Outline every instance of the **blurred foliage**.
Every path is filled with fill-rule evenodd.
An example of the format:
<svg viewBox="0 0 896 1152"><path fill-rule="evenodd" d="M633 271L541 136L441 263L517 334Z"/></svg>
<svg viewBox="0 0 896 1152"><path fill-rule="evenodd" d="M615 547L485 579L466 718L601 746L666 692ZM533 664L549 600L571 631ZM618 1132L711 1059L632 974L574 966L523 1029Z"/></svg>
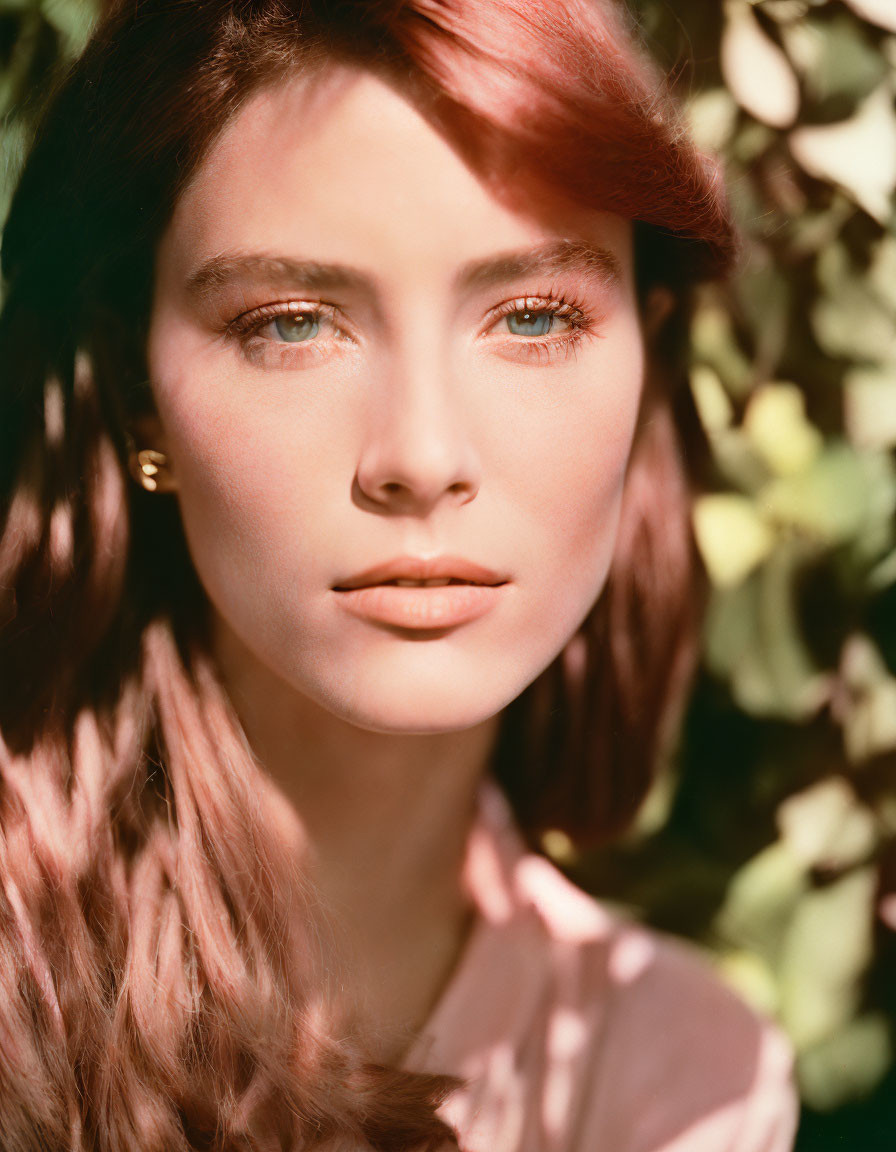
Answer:
<svg viewBox="0 0 896 1152"><path fill-rule="evenodd" d="M896 464L896 110L896 0L634 0L644 33L685 97L700 144L721 154L746 244L741 273L733 285L704 292L695 322L691 388L713 452L712 485L695 505L694 530L714 588L706 623L704 669L688 717L683 755L658 783L636 831L617 847L579 858L559 833L544 845L585 886L706 947L727 979L761 1009L777 1017L794 1042L805 1109L798 1143L802 1152L849 1146L875 1152L896 1147L896 979ZM38 102L88 35L95 8L88 0L0 0L0 210L4 210Z"/></svg>
<svg viewBox="0 0 896 1152"><path fill-rule="evenodd" d="M875 1152L896 1148L896 463L896 2L892 0L639 0L633 5L659 61L675 76L700 145L721 155L745 246L741 269L733 285L704 292L695 320L691 388L714 458L709 489L697 502L693 525L713 586L705 630L703 673L689 714L683 753L649 800L635 834L613 849L564 861L583 885L708 948L723 975L758 1007L776 1017L793 1040L805 1110L798 1145L803 1152L846 1147Z"/></svg>
<svg viewBox="0 0 896 1152"><path fill-rule="evenodd" d="M84 45L94 22L97 9L92 0L0 0L0 220L5 219L9 201L34 122L49 92L66 66Z"/></svg>

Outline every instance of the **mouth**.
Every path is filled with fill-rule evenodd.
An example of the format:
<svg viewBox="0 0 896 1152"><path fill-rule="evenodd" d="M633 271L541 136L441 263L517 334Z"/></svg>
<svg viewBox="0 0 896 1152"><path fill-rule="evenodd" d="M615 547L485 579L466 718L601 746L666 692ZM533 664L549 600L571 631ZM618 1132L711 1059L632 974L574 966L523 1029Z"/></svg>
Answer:
<svg viewBox="0 0 896 1152"><path fill-rule="evenodd" d="M499 601L502 588L510 582L507 577L465 559L447 557L431 559L402 557L348 578L333 586L343 607L353 615L374 624L411 631L434 631L448 629L477 620L493 609Z"/></svg>
<svg viewBox="0 0 896 1152"><path fill-rule="evenodd" d="M507 577L467 559L455 557L443 557L427 558L406 556L398 557L340 581L332 587L334 591L342 592L377 586L411 588L433 588L461 585L495 587L508 582Z"/></svg>
<svg viewBox="0 0 896 1152"><path fill-rule="evenodd" d="M354 587L392 586L396 587L417 588L443 587L453 585L496 586L485 582L466 580L454 577L434 578L423 580L407 578L396 578L363 585L348 585L336 586L335 590L339 591L350 590Z"/></svg>

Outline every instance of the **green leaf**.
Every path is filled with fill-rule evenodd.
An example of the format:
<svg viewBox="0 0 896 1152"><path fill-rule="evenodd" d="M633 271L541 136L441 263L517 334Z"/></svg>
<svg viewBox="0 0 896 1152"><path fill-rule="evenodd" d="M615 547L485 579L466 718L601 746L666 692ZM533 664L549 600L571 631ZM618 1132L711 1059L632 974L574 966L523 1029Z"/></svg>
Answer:
<svg viewBox="0 0 896 1152"><path fill-rule="evenodd" d="M850 440L858 447L869 449L896 447L896 358L883 366L854 368L847 373L844 379L844 418Z"/></svg>
<svg viewBox="0 0 896 1152"><path fill-rule="evenodd" d="M807 419L803 392L793 383L775 383L762 386L751 397L745 414L744 430L748 438L773 473L779 476L789 476L804 472L812 466L819 456L822 446L822 434Z"/></svg>
<svg viewBox="0 0 896 1152"><path fill-rule="evenodd" d="M708 303L698 310L692 329L692 345L695 362L709 366L716 372L727 390L733 397L746 396L752 385L752 366L739 346L733 330L728 312L719 303Z"/></svg>
<svg viewBox="0 0 896 1152"><path fill-rule="evenodd" d="M865 271L855 269L846 249L839 242L823 250L818 260L817 273L822 289L810 312L814 332L821 347L829 356L841 356L859 363L886 362L892 357L896 341L896 316Z"/></svg>
<svg viewBox="0 0 896 1152"><path fill-rule="evenodd" d="M711 435L710 442L713 456L722 478L731 487L754 498L770 480L769 469L752 444L740 428L733 427L720 429Z"/></svg>
<svg viewBox="0 0 896 1152"><path fill-rule="evenodd" d="M783 270L777 266L775 258L757 244L752 251L749 265L737 280L737 296L741 310L755 336L755 355L757 362L762 364L770 375L780 361L786 349L792 324L791 313L791 286Z"/></svg>
<svg viewBox="0 0 896 1152"><path fill-rule="evenodd" d="M858 1008L861 991L860 982L872 958L872 930L877 879L875 869L868 867L851 872L833 884L809 892L799 901L783 942L779 972L781 998L780 1005L781 1019L798 1051L803 1051L830 1039L847 1026Z"/></svg>
<svg viewBox="0 0 896 1152"><path fill-rule="evenodd" d="M886 82L879 85L863 102L853 118L830 125L797 127L790 135L789 142L794 157L810 176L837 184L845 190L859 206L882 225L886 225L893 211L893 193L896 186L896 115L890 83Z"/></svg>
<svg viewBox="0 0 896 1152"><path fill-rule="evenodd" d="M694 525L697 542L710 577L717 586L726 587L740 583L770 552L774 544L774 534L766 522L759 516L753 503L746 497L730 493L703 496L697 500L694 510Z"/></svg>
<svg viewBox="0 0 896 1152"><path fill-rule="evenodd" d="M688 119L692 134L699 147L709 152L717 152L727 144L733 134L737 120L738 110L737 104L725 88L715 88L696 93L687 106Z"/></svg>
<svg viewBox="0 0 896 1152"><path fill-rule="evenodd" d="M890 676L887 666L875 644L868 636L854 635L845 643L841 660L840 675L842 686L839 705L845 747L849 757L855 764L896 748L896 679Z"/></svg>
<svg viewBox="0 0 896 1152"><path fill-rule="evenodd" d="M795 121L799 108L800 94L796 76L786 56L761 27L750 4L742 0L725 0L725 22L720 48L720 60L723 74L729 89L744 109L762 123L778 129L788 127Z"/></svg>
<svg viewBox="0 0 896 1152"><path fill-rule="evenodd" d="M784 842L778 842L765 848L736 873L727 890L724 901L714 922L714 929L722 940L763 957L771 965L776 965L781 942L800 902L809 890L805 867Z"/></svg>
<svg viewBox="0 0 896 1152"><path fill-rule="evenodd" d="M850 1021L837 1033L802 1053L797 1064L798 1079L803 1099L810 1107L822 1112L831 1111L849 1102L868 1094L881 1082L893 1060L891 1032L888 1020L882 1013L862 1015Z"/></svg>
<svg viewBox="0 0 896 1152"><path fill-rule="evenodd" d="M869 566L877 566L885 555L896 545L896 462L891 453L878 451L865 451L857 455L866 479L868 499L864 520L858 532L849 544L850 558L863 569ZM866 586L870 591L869 582Z"/></svg>
<svg viewBox="0 0 896 1152"><path fill-rule="evenodd" d="M94 0L41 0L41 10L45 18L60 34L65 54L69 56L80 54L86 43L97 17L97 6Z"/></svg>
<svg viewBox="0 0 896 1152"><path fill-rule="evenodd" d="M884 79L887 69L886 62L878 49L870 43L861 25L847 14L839 13L832 19L810 18L795 22L782 31L790 58L804 77L805 88L814 104L844 109L840 115L849 115L862 100Z"/></svg>
<svg viewBox="0 0 896 1152"><path fill-rule="evenodd" d="M868 282L884 306L888 308L892 315L896 315L896 236L890 233L883 236L875 246L872 257L868 275Z"/></svg>
<svg viewBox="0 0 896 1152"><path fill-rule="evenodd" d="M892 32L896 32L896 13L891 0L845 0L846 4L859 16Z"/></svg>
<svg viewBox="0 0 896 1152"><path fill-rule="evenodd" d="M691 390L703 428L710 435L717 433L731 426L733 418L733 407L717 373L711 368L705 365L696 365L691 369L690 378Z"/></svg>
<svg viewBox="0 0 896 1152"><path fill-rule="evenodd" d="M860 457L852 447L844 443L834 443L825 448L804 471L773 480L759 493L757 500L764 514L770 521L788 529L795 530L828 546L844 542L859 532L868 516L872 501L868 476Z"/></svg>
<svg viewBox="0 0 896 1152"><path fill-rule="evenodd" d="M772 966L759 954L745 949L724 951L716 962L716 968L723 980L759 1012L773 1017L777 1012L779 999L776 979Z"/></svg>
<svg viewBox="0 0 896 1152"><path fill-rule="evenodd" d="M829 869L845 869L867 861L876 849L878 837L873 815L858 799L854 791L843 777L834 776L822 780L805 790L788 797L778 809L778 821L782 839L794 854L807 868L820 866Z"/></svg>
<svg viewBox="0 0 896 1152"><path fill-rule="evenodd" d="M704 637L705 660L710 670L727 681L737 702L746 712L759 716L776 716L800 721L813 715L827 698L831 679L816 666L808 650L797 615L794 597L794 575L803 562L798 549L780 543L763 565L739 585L715 589L707 613Z"/></svg>
<svg viewBox="0 0 896 1152"><path fill-rule="evenodd" d="M18 120L7 118L3 124L0 134L0 221L5 220L9 207L10 201L24 158L28 137L28 133L24 124Z"/></svg>

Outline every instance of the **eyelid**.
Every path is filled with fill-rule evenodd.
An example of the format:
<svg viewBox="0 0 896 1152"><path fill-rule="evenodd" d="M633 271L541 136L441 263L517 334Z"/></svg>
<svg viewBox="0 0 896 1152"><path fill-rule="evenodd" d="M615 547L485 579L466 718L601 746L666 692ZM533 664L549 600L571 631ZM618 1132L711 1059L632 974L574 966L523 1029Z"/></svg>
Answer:
<svg viewBox="0 0 896 1152"><path fill-rule="evenodd" d="M265 305L249 310L230 321L225 330L226 335L244 339L256 336L265 325L280 316L301 315L313 316L319 319L329 319L336 327L336 317L341 314L337 306L321 301L310 301L295 299ZM274 345L278 341L269 341Z"/></svg>
<svg viewBox="0 0 896 1152"><path fill-rule="evenodd" d="M567 292L553 290L543 294L531 294L514 298L501 303L487 313L481 335L489 339L489 345L502 357L526 366L541 366L560 365L576 354L585 340L600 336L602 323L605 317L603 310L579 301L577 297ZM494 330L504 317L523 311L549 314L567 321L569 326L562 332L540 336L522 336L509 333L495 333Z"/></svg>
<svg viewBox="0 0 896 1152"><path fill-rule="evenodd" d="M319 300L305 300L293 298L262 305L243 312L225 325L222 333L241 345L243 355L260 367L298 368L315 362L360 341L340 306ZM493 349L523 363L542 363L572 354L584 338L597 335L604 316L602 311L580 301L571 293L552 290L542 294L521 295L504 301L488 310L482 323L479 337L490 337L489 342ZM293 342L262 336L263 329L275 319L285 315L306 315L331 323L333 331L305 341ZM567 328L562 332L540 336L524 336L510 333L492 334L502 318L524 311L548 313L568 322Z"/></svg>
<svg viewBox="0 0 896 1152"><path fill-rule="evenodd" d="M590 313L574 299L552 294L520 296L506 301L489 310L484 321L483 335L489 332L505 317L521 312L547 313L570 322L573 330L579 332L591 329L599 318Z"/></svg>
<svg viewBox="0 0 896 1152"><path fill-rule="evenodd" d="M227 323L225 331L229 335L245 336L250 334L265 323L282 315L310 315L320 318L326 318L335 323L337 317L345 319L340 308L327 302L293 299L260 306L246 311ZM524 311L550 311L556 315L584 325L590 320L588 312L576 301L552 292L545 294L533 294L512 298L497 305L487 312L483 330L488 331L505 316Z"/></svg>

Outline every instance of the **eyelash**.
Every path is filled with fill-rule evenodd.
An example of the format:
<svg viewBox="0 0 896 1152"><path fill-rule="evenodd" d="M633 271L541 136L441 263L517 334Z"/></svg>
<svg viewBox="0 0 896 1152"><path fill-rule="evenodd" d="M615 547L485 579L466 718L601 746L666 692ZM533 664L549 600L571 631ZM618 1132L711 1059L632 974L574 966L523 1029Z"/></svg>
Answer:
<svg viewBox="0 0 896 1152"><path fill-rule="evenodd" d="M262 355L278 350L280 354L281 367L294 367L298 359L319 358L324 352L321 341L313 340L292 343L264 339L258 335L264 327L281 316L307 316L319 322L328 319L335 327L339 310L333 305L303 301L287 301L282 303L262 306L241 314L227 324L223 335L237 341L243 353L250 361L259 363Z"/></svg>
<svg viewBox="0 0 896 1152"><path fill-rule="evenodd" d="M577 348L585 335L595 335L600 318L589 314L582 303L571 297L564 297L550 292L544 295L534 294L509 300L492 309L487 315L483 333L489 332L506 317L528 312L566 321L569 326L565 332L552 337L527 337L505 333L505 343L521 358L541 364L567 358ZM224 333L226 337L236 340L247 358L256 363L273 352L280 355L278 367L293 367L326 354L326 342L318 339L293 342L264 339L259 334L264 327L281 316L299 316L308 317L318 322L329 321L339 334L338 318L341 312L336 306L324 303L293 300L260 307L242 314L227 324ZM337 339L352 340L351 335L342 331Z"/></svg>
<svg viewBox="0 0 896 1152"><path fill-rule="evenodd" d="M584 336L596 334L598 318L588 313L584 304L571 297L564 297L551 292L543 296L537 294L516 298L499 305L488 314L486 330L491 331L501 320L513 315L528 312L538 315L547 314L554 318L566 321L569 326L566 331L551 338L507 336L512 347L539 363L550 362L558 358L566 358L574 351Z"/></svg>

